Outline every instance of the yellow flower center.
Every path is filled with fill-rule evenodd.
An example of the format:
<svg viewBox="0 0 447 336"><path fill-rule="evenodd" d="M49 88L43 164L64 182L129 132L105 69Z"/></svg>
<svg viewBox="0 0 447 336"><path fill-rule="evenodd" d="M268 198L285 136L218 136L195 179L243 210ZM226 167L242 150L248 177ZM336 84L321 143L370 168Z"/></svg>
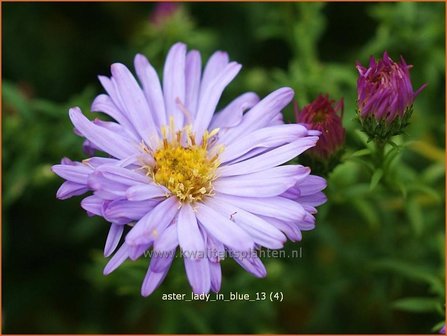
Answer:
<svg viewBox="0 0 447 336"><path fill-rule="evenodd" d="M205 132L200 143L196 143L195 136L192 131L191 125L187 125L181 130L175 131L173 120L171 118L169 130L165 127L162 128L162 142L158 149L152 154L155 162L154 166L148 171L155 182L166 187L182 202L188 202L190 203L200 201L205 197L213 194L213 182L216 178L215 172L220 163L218 157L224 148L220 146L215 146L210 149L210 143L219 130L216 129L210 132Z"/></svg>

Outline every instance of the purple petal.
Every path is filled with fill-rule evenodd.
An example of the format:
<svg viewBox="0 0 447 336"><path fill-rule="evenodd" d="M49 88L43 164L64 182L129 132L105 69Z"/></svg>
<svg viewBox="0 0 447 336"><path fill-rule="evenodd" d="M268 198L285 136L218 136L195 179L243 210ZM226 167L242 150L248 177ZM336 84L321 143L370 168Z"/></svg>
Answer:
<svg viewBox="0 0 447 336"><path fill-rule="evenodd" d="M309 148L314 147L319 138L315 136L309 136L274 149L268 152L247 160L230 165L222 166L218 168L217 173L221 177L247 174L261 171L284 163L294 158Z"/></svg>
<svg viewBox="0 0 447 336"><path fill-rule="evenodd" d="M157 272L161 272L165 270L165 268L170 266L170 260L173 254L175 255L178 244L177 231L177 226L174 224L172 224L155 240L154 247L151 258L152 258L150 267L152 271Z"/></svg>
<svg viewBox="0 0 447 336"><path fill-rule="evenodd" d="M87 185L88 177L92 172L92 168L82 164L78 165L70 165L63 164L59 165L55 165L51 168L54 173L68 181L72 182L86 186Z"/></svg>
<svg viewBox="0 0 447 336"><path fill-rule="evenodd" d="M193 260L186 257L184 260L186 273L190 284L193 290L193 292L197 294L208 293L210 290L211 283L209 261L205 258Z"/></svg>
<svg viewBox="0 0 447 336"><path fill-rule="evenodd" d="M274 148L269 148L259 147L261 148L256 148L251 150L244 154L230 161L224 163L226 164L223 165L231 165L240 162L244 161L253 157L258 156L267 152L273 149Z"/></svg>
<svg viewBox="0 0 447 336"><path fill-rule="evenodd" d="M83 184L81 184L69 181L66 181L61 185L56 194L56 197L61 200L64 200L74 196L79 196L90 190Z"/></svg>
<svg viewBox="0 0 447 336"><path fill-rule="evenodd" d="M324 193L320 192L317 193L305 196L300 196L298 199L299 202L304 205L309 205L313 207L316 207L323 204L327 201L327 198Z"/></svg>
<svg viewBox="0 0 447 336"><path fill-rule="evenodd" d="M264 127L271 126L271 122L292 99L294 95L294 91L289 88L282 88L273 92L263 99L245 114L242 122L236 127L235 127L225 134L225 136L221 138L222 143L228 144L239 139L242 135L251 133L253 131Z"/></svg>
<svg viewBox="0 0 447 336"><path fill-rule="evenodd" d="M128 222L135 220L139 220L145 215L151 211L160 201L159 200L141 201L136 202L118 199L120 200L111 201L103 213L106 219L113 222L119 221Z"/></svg>
<svg viewBox="0 0 447 336"><path fill-rule="evenodd" d="M281 125L263 128L241 137L237 141L226 146L224 152L219 157L220 162L223 163L227 162L239 157L244 154L255 148L274 148L297 140L308 135L308 131L304 126L296 124L292 124L290 125Z"/></svg>
<svg viewBox="0 0 447 336"><path fill-rule="evenodd" d="M191 117L195 117L197 110L201 80L201 57L199 51L193 50L187 54L186 59L185 77L186 83L186 92L185 105L188 110L191 114Z"/></svg>
<svg viewBox="0 0 447 336"><path fill-rule="evenodd" d="M198 219L207 232L225 245L236 250L249 250L254 247L254 243L250 236L233 222L226 218L225 215L219 213L205 204L199 203L197 206L197 211L196 215Z"/></svg>
<svg viewBox="0 0 447 336"><path fill-rule="evenodd" d="M172 256L169 260L168 258L169 266L168 264L164 271L160 272L155 272L151 270L150 266L147 272L142 285L141 291L141 295L146 297L153 293L153 292L162 282L166 276L171 264L175 254L173 253L172 252ZM153 260L152 258L151 263L152 265Z"/></svg>
<svg viewBox="0 0 447 336"><path fill-rule="evenodd" d="M177 222L178 240L182 249L184 257L188 257L191 259L196 259L205 256L205 247L204 240L198 226L196 217L191 206L188 203L181 208L179 212L178 220Z"/></svg>
<svg viewBox="0 0 447 336"><path fill-rule="evenodd" d="M216 194L213 198L217 201L221 200L232 204L254 214L278 219L288 221L296 221L301 220L306 216L306 212L300 204L294 201L281 197L270 197L266 198L248 197L242 197L220 194Z"/></svg>
<svg viewBox="0 0 447 336"><path fill-rule="evenodd" d="M128 255L129 253L129 259L133 260L134 261L138 259L140 257L151 247L152 243L148 243L150 244L145 244L139 245L129 246L129 250Z"/></svg>
<svg viewBox="0 0 447 336"><path fill-rule="evenodd" d="M102 165L107 164L111 165L116 164L118 164L122 161L111 158L99 157L92 157L82 161L83 163L84 164L92 168L96 168Z"/></svg>
<svg viewBox="0 0 447 336"><path fill-rule="evenodd" d="M121 96L118 94L116 86L114 82L113 78L109 78L105 76L98 76L98 78L104 88L111 99L113 103L117 108L122 117L128 121L126 125L130 125L130 129L134 130L133 126L130 123L127 118L127 117L124 112L124 107Z"/></svg>
<svg viewBox="0 0 447 336"><path fill-rule="evenodd" d="M95 155L96 151L99 150L93 143L88 140L85 140L82 145L83 152L88 156L92 156Z"/></svg>
<svg viewBox="0 0 447 336"><path fill-rule="evenodd" d="M127 244L123 243L122 245L110 260L105 267L103 272L104 276L109 274L119 267L128 257L128 248Z"/></svg>
<svg viewBox="0 0 447 336"><path fill-rule="evenodd" d="M134 143L120 135L102 127L98 126L91 122L84 116L79 108L75 107L76 108L71 108L69 112L70 118L73 124L82 134L85 137L89 140L96 146L107 153L117 158L122 159L131 156L138 150L138 146Z"/></svg>
<svg viewBox="0 0 447 336"><path fill-rule="evenodd" d="M149 243L155 240L165 229L172 221L175 217L178 211L178 201L176 197L170 197L157 205L153 210L144 216L129 232L126 237L126 242L130 245L137 245Z"/></svg>
<svg viewBox="0 0 447 336"><path fill-rule="evenodd" d="M102 112L108 115L117 121L121 125L125 128L135 141L139 140L135 129L124 114L121 112L109 96L104 94L99 94L94 100L91 106L91 112Z"/></svg>
<svg viewBox="0 0 447 336"><path fill-rule="evenodd" d="M185 73L186 51L186 45L182 43L175 43L168 52L164 68L163 77L163 86L164 98L167 116L173 116L176 128L182 128L184 119L183 112L178 107L176 101L179 100L184 104L185 100Z"/></svg>
<svg viewBox="0 0 447 336"><path fill-rule="evenodd" d="M158 129L155 125L153 118L145 97L140 87L131 72L122 64L116 63L111 66L112 74L117 86L118 91L122 99L124 109L125 109L127 117L138 133L141 139L145 140L149 144L150 136L158 134Z"/></svg>
<svg viewBox="0 0 447 336"><path fill-rule="evenodd" d="M104 121L97 118L92 121L95 125L96 125L100 126L109 130L116 133L120 134L124 136L129 136L130 134L123 126L116 122L112 121Z"/></svg>
<svg viewBox="0 0 447 336"><path fill-rule="evenodd" d="M159 185L156 185L152 183L150 184L141 184L135 185L129 188L126 192L127 199L131 201L140 201L147 200L159 197L163 197L169 194L169 191L165 188Z"/></svg>
<svg viewBox="0 0 447 336"><path fill-rule="evenodd" d="M118 225L112 224L109 230L104 250L104 255L105 257L109 257L114 251L118 245L122 235L124 229L124 225Z"/></svg>
<svg viewBox="0 0 447 336"><path fill-rule="evenodd" d="M103 174L99 171L94 171L88 178L88 185L91 189L95 191L95 195L101 198L109 200L114 200L118 198L122 198L125 197L126 189L127 191L128 186L118 182L116 182L112 179L105 178Z"/></svg>
<svg viewBox="0 0 447 336"><path fill-rule="evenodd" d="M286 238L279 230L269 223L259 217L237 207L228 203L222 202L221 200L217 201L211 199L206 203L208 205L234 222L250 235L256 244L272 249L282 248L286 240Z"/></svg>
<svg viewBox="0 0 447 336"><path fill-rule="evenodd" d="M202 91L204 87L209 85L222 70L222 69L228 65L229 61L229 57L227 53L222 51L216 51L208 60L203 73L201 93L202 96Z"/></svg>
<svg viewBox="0 0 447 336"><path fill-rule="evenodd" d="M211 262L210 260L209 264L211 283L211 290L217 293L218 292L220 291L221 285L222 276L221 267L219 262Z"/></svg>
<svg viewBox="0 0 447 336"><path fill-rule="evenodd" d="M244 112L249 109L256 105L259 101L259 97L255 93L249 92L242 95L235 99L223 109L214 115L210 124L209 129L219 128L234 127L240 124L242 120Z"/></svg>
<svg viewBox="0 0 447 336"><path fill-rule="evenodd" d="M308 214L304 221L298 222L297 225L300 231L310 231L315 229L315 217L312 215Z"/></svg>
<svg viewBox="0 0 447 336"><path fill-rule="evenodd" d="M112 200L118 198L122 198L126 196L126 192L129 187L143 183L149 183L150 179L146 176L135 171L121 167L117 165L103 165L96 168L94 172L88 177L88 186L94 190L96 195L105 199Z"/></svg>
<svg viewBox="0 0 447 336"><path fill-rule="evenodd" d="M103 210L104 200L94 195L84 198L81 202L81 207L88 212L95 215L102 216L103 216Z"/></svg>
<svg viewBox="0 0 447 336"><path fill-rule="evenodd" d="M176 224L172 224L166 228L159 236L159 237L155 239L154 246L154 250L158 252L163 252L175 250L179 244L178 239L177 226Z"/></svg>
<svg viewBox="0 0 447 336"><path fill-rule="evenodd" d="M301 180L310 174L310 168L296 165L287 165L272 168L261 172L244 175L233 176L220 178L215 181L213 186L214 186L215 191L226 194L249 197L267 197L276 196L281 194L296 184L298 180Z"/></svg>
<svg viewBox="0 0 447 336"><path fill-rule="evenodd" d="M223 244L222 243L206 233L206 231L202 229L201 231L203 235L204 239L206 243L206 249L207 256L210 261L210 262L217 263L224 259L225 257L225 248Z"/></svg>
<svg viewBox="0 0 447 336"><path fill-rule="evenodd" d="M146 57L140 54L137 54L134 61L134 65L139 79L143 87L144 93L148 104L153 115L154 121L158 127L160 127L167 124L165 107L163 94L158 76L156 71L150 64Z"/></svg>
<svg viewBox="0 0 447 336"><path fill-rule="evenodd" d="M270 223L277 228L286 235L288 239L295 242L297 241L301 241L302 237L301 231L300 230L296 224L296 223L282 221L275 218L269 217L265 217L261 216L262 218Z"/></svg>
<svg viewBox="0 0 447 336"><path fill-rule="evenodd" d="M169 251L158 251L152 250L150 269L154 272L162 272L169 268L171 264L171 254L175 255L176 251L175 250Z"/></svg>
<svg viewBox="0 0 447 336"><path fill-rule="evenodd" d="M145 175L129 169L124 168L114 165L102 165L96 169L96 172L101 173L105 178L117 183L127 186L131 186L143 184L147 183L151 183L151 180Z"/></svg>
<svg viewBox="0 0 447 336"><path fill-rule="evenodd" d="M226 67L222 69L218 76L208 84L204 81L202 82L203 86L201 90L198 109L194 123L194 128L197 138L200 138L209 125L223 91L228 84L232 81L241 69L241 65L235 62L231 62Z"/></svg>
<svg viewBox="0 0 447 336"><path fill-rule="evenodd" d="M260 259L255 255L249 256L251 257L246 257L245 255L241 255L238 253L234 251L232 251L233 259L242 267L247 271L255 276L259 278L264 278L267 274L265 267Z"/></svg>
<svg viewBox="0 0 447 336"><path fill-rule="evenodd" d="M313 175L309 175L307 178L300 182L298 182L296 187L300 190L300 195L303 196L311 195L319 192L325 188L326 188L327 184L326 180L324 178L317 176Z"/></svg>

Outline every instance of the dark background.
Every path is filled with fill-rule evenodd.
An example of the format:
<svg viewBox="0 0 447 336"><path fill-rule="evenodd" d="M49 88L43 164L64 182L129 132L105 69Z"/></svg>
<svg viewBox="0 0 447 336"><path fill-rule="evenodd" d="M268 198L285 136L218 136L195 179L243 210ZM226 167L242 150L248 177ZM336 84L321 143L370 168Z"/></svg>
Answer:
<svg viewBox="0 0 447 336"><path fill-rule="evenodd" d="M444 3L311 3L283 3L181 4L170 17L154 19L156 4L150 3L3 3L2 121L3 149L3 333L381 333L428 333L444 317L444 202L444 137L445 133L444 100L445 84ZM401 55L413 66L412 77L415 88L427 82L428 87L417 100L412 125L401 141L415 140L396 165L408 190L370 189L368 180L360 168L350 163L343 163L329 178L328 203L322 207L314 231L304 233L302 243L286 245L287 252L302 247L303 259L266 260L267 279L254 279L228 259L223 264L223 293L234 291L245 293L282 291L285 302L249 302L213 303L161 302L161 294L167 292L190 293L181 261L177 260L164 284L149 298L139 297L139 289L148 260L130 263L106 278L101 274L105 261L101 251L108 226L102 219L86 217L76 197L63 202L56 200L55 195L61 181L48 169L64 156L79 160L83 158L81 139L73 135L67 112L68 107L79 104L87 115L94 95L103 92L95 76L109 73L109 65L119 61L131 67L135 53L144 52L160 72L168 47L179 39L200 50L205 60L215 49L227 50L231 58L243 64L243 71L224 93L223 103L244 91L253 90L263 95L281 86L293 86L299 105L308 104L319 93L328 93L336 99L344 97L346 104L344 122L348 132L347 147L358 149L362 144L354 119L355 111L356 60L366 65L370 54L379 58L386 49L395 60ZM291 111L288 107L285 118L290 120Z"/></svg>

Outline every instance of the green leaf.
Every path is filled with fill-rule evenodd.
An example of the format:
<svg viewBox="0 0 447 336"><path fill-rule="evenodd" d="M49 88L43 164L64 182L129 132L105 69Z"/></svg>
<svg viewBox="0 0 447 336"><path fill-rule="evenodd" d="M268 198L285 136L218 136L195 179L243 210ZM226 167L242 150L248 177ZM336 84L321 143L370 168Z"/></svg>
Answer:
<svg viewBox="0 0 447 336"><path fill-rule="evenodd" d="M355 152L349 155L348 154L348 159L352 157L359 157L369 155L371 154L371 150L367 148L363 149L362 149Z"/></svg>
<svg viewBox="0 0 447 336"><path fill-rule="evenodd" d="M408 141L403 142L400 146L403 148L405 147L409 147L418 142L414 140L410 140Z"/></svg>
<svg viewBox="0 0 447 336"><path fill-rule="evenodd" d="M437 312L439 305L438 299L434 298L418 297L408 297L410 298L405 298L397 300L392 304L393 308L396 309L409 312L418 313Z"/></svg>
<svg viewBox="0 0 447 336"><path fill-rule="evenodd" d="M358 184L347 186L343 191L348 198L354 200L358 200L358 198L363 198L370 194L369 185L366 183L358 183Z"/></svg>
<svg viewBox="0 0 447 336"><path fill-rule="evenodd" d="M2 87L2 95L3 101L7 103L12 105L19 114L25 118L30 119L34 116L33 115L29 105L29 101L27 99L17 86L9 82L4 81Z"/></svg>
<svg viewBox="0 0 447 336"><path fill-rule="evenodd" d="M367 135L362 131L358 130L354 130L356 131L354 132L357 137L366 147L372 151L374 150L374 146L373 142L371 142Z"/></svg>
<svg viewBox="0 0 447 336"><path fill-rule="evenodd" d="M432 328L432 332L439 332L445 324L446 322L443 320L439 322Z"/></svg>
<svg viewBox="0 0 447 336"><path fill-rule="evenodd" d="M426 182L431 184L444 177L445 173L445 166L444 162L435 162L426 169L424 171L422 175L422 179Z"/></svg>
<svg viewBox="0 0 447 336"><path fill-rule="evenodd" d="M354 206L368 223L369 224L371 228L377 228L380 222L378 216L377 209L374 208L373 203L369 202L364 199L358 198L360 199L353 199L352 202Z"/></svg>
<svg viewBox="0 0 447 336"><path fill-rule="evenodd" d="M428 268L424 268L418 265L408 263L402 260L392 259L386 259L369 264L373 269L387 271L391 271L404 277L410 280L417 282L425 283L430 285L432 292L444 297L444 282L440 279L433 275L434 270Z"/></svg>
<svg viewBox="0 0 447 336"><path fill-rule="evenodd" d="M380 181L383 176L383 170L379 168L379 169L376 170L372 176L370 184L370 189L371 191L374 190L377 185Z"/></svg>
<svg viewBox="0 0 447 336"><path fill-rule="evenodd" d="M394 148L398 148L400 146L394 142L395 141L389 140L388 143L389 144Z"/></svg>
<svg viewBox="0 0 447 336"><path fill-rule="evenodd" d="M66 114L66 110L64 109L59 105L52 103L52 102L40 99L35 99L31 104L32 108L37 112L39 112L43 115L47 115L53 117L58 117L60 118L61 116Z"/></svg>
<svg viewBox="0 0 447 336"><path fill-rule="evenodd" d="M406 199L407 197L408 192L407 188L407 184L403 183L405 182L395 181L395 185L398 187L401 192L403 199Z"/></svg>
<svg viewBox="0 0 447 336"><path fill-rule="evenodd" d="M351 157L350 161L356 162L360 164L366 168L370 171L374 171L374 167L371 162L361 159L363 158L357 157Z"/></svg>
<svg viewBox="0 0 447 336"><path fill-rule="evenodd" d="M400 153L401 147L397 146L395 146L386 153L383 164L384 169L387 170L390 166L391 164L398 155Z"/></svg>
<svg viewBox="0 0 447 336"><path fill-rule="evenodd" d="M406 205L407 217L411 224L416 236L419 236L423 231L424 225L424 221L422 208L419 202L414 198L411 198L407 201Z"/></svg>
<svg viewBox="0 0 447 336"><path fill-rule="evenodd" d="M426 185L425 185L417 183L416 184L412 184L408 186L408 191L411 191L422 192L434 199L437 202L441 202L441 197L438 192L434 189Z"/></svg>

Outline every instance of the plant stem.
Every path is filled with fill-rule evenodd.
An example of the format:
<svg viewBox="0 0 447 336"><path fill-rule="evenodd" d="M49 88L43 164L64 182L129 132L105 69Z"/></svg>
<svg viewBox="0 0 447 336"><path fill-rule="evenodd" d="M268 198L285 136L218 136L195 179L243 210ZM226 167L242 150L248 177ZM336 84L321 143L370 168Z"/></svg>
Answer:
<svg viewBox="0 0 447 336"><path fill-rule="evenodd" d="M375 142L376 148L376 168L382 168L383 166L385 154L385 148L386 142L380 140L376 140Z"/></svg>

